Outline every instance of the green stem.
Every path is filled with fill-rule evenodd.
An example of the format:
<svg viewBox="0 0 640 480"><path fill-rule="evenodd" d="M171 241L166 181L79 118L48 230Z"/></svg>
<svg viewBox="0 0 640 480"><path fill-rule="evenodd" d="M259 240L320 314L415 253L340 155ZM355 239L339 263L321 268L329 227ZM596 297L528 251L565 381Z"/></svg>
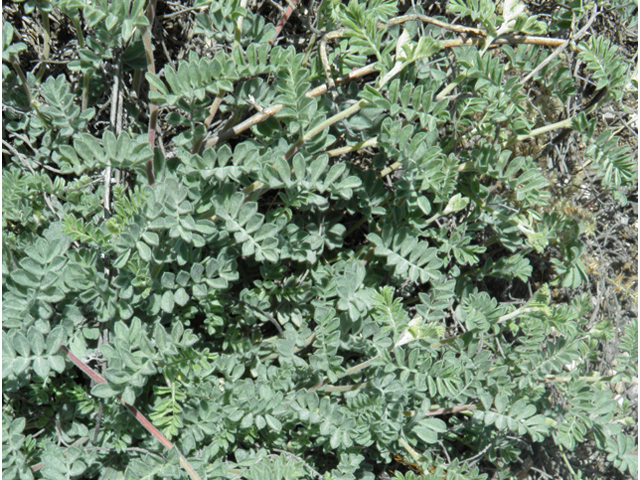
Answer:
<svg viewBox="0 0 640 480"><path fill-rule="evenodd" d="M147 68L150 73L155 74L155 67L152 44L151 43L151 34L155 17L157 0L151 0L147 7L146 15L149 23L149 25L143 29L142 37L147 63ZM150 100L149 106L148 140L153 153L155 146L155 139L157 127L158 107L156 103ZM153 187L155 183L155 175L153 161L153 157L147 161L146 169L148 184ZM156 89L150 84L150 90L154 91Z"/></svg>
<svg viewBox="0 0 640 480"><path fill-rule="evenodd" d="M482 200L475 195L468 189L459 184L459 189L461 193L470 198L471 198L478 207L479 208L494 215L504 221L508 221L512 220L512 219L503 214L497 212L492 208L486 205L483 200Z"/></svg>
<svg viewBox="0 0 640 480"><path fill-rule="evenodd" d="M27 81L26 77L20 66L18 59L16 55L12 55L10 60L12 65L16 71L21 81L27 97L30 108L34 108L34 105L32 97Z"/></svg>
<svg viewBox="0 0 640 480"><path fill-rule="evenodd" d="M132 84L132 88L135 92L139 99L141 87L142 81L141 82L142 76L142 70L135 70L133 74Z"/></svg>
<svg viewBox="0 0 640 480"><path fill-rule="evenodd" d="M82 100L81 98L82 106L82 111L86 110L88 108L89 90L89 86L90 76L89 72L85 72L83 75L83 83Z"/></svg>
<svg viewBox="0 0 640 480"><path fill-rule="evenodd" d="M200 153L207 132L212 121L215 116L220 105L223 97L217 96L211 106L209 110L209 116L205 119L204 123L205 131L201 137L197 139L192 148L192 154Z"/></svg>
<svg viewBox="0 0 640 480"><path fill-rule="evenodd" d="M353 226L347 231L343 237L343 238L347 238L363 224L367 221L368 221L368 217L363 217ZM392 195L390 195L385 201L378 205L379 206L383 207L388 204L391 199L392 199Z"/></svg>
<svg viewBox="0 0 640 480"><path fill-rule="evenodd" d="M340 121L354 114L366 106L369 102L365 99L361 99L357 103L343 111L331 117L309 131L292 146L284 156L285 160L289 160L302 145L309 140L331 125ZM394 66L384 77L380 79L377 86L378 90L382 89L385 85L403 70L410 62L397 62Z"/></svg>
<svg viewBox="0 0 640 480"><path fill-rule="evenodd" d="M579 381L583 381L592 383L601 382L610 382L615 377L611 376L603 376L605 377L597 376L581 376L576 379ZM571 377L565 376L559 376L549 375L544 378L544 382L569 382L575 379ZM638 379L631 379L628 383L638 383Z"/></svg>
<svg viewBox="0 0 640 480"><path fill-rule="evenodd" d="M316 30L321 31L324 25L324 19L322 13L325 4L325 0L322 0L317 8L317 19ZM312 35L303 60L303 64L308 66L309 57L317 38L316 32L312 34Z"/></svg>
<svg viewBox="0 0 640 480"><path fill-rule="evenodd" d="M535 309L528 307L524 306L519 308L513 312L504 315L498 318L496 324L499 325L520 315L528 313ZM430 344L431 347L434 348L452 343L457 339L468 333L472 332L476 332L480 333L480 329L474 329L467 332L460 334L441 340L435 342Z"/></svg>
<svg viewBox="0 0 640 480"><path fill-rule="evenodd" d="M396 170L402 166L401 162L396 162L394 163L388 167L382 170L379 175L379 178L382 178Z"/></svg>
<svg viewBox="0 0 640 480"><path fill-rule="evenodd" d="M401 445L412 458L415 462L419 462L420 460L420 455L401 437L399 437L398 441Z"/></svg>
<svg viewBox="0 0 640 480"><path fill-rule="evenodd" d="M516 140L521 141L526 140L551 131L562 128L570 128L574 118L583 113L588 114L597 108L606 96L606 89L604 89L604 93L597 94L590 105L585 110L579 114L564 120L532 130L528 135L518 135Z"/></svg>
<svg viewBox="0 0 640 480"><path fill-rule="evenodd" d="M447 85L436 97L435 100L438 101L442 100L445 96L446 96L454 89L455 89L459 82L460 81L456 80Z"/></svg>
<svg viewBox="0 0 640 480"><path fill-rule="evenodd" d="M509 314L506 314L500 317L499 318L497 324L501 324L518 316L522 314L526 314L534 310L534 309L529 307L525 308L524 307L520 307L513 312Z"/></svg>
<svg viewBox="0 0 640 480"><path fill-rule="evenodd" d="M293 354L295 354L305 349L314 342L316 338L316 335L314 331L304 342L303 346L294 348ZM281 355L277 352L267 355L264 359L265 361L270 360L278 359ZM273 343L271 342L277 338L273 337L265 340L264 339L264 343Z"/></svg>
<svg viewBox="0 0 640 480"><path fill-rule="evenodd" d="M237 19L235 29L234 46L234 49L237 44L239 46L242 35L242 31L244 16L239 16ZM241 8L246 9L247 4L247 0L241 0L240 5Z"/></svg>
<svg viewBox="0 0 640 480"><path fill-rule="evenodd" d="M43 61L38 72L37 77L38 81L41 81L46 71L46 62L49 58L50 54L50 23L48 13L40 10L43 26L44 34L44 42Z"/></svg>
<svg viewBox="0 0 640 480"><path fill-rule="evenodd" d="M562 128L567 128L571 126L572 121L573 117L567 119L548 125L532 130L529 134L525 135L518 135L517 140L522 141L527 140L551 131Z"/></svg>
<svg viewBox="0 0 640 480"><path fill-rule="evenodd" d="M310 130L294 144L284 156L285 160L289 160L302 145L328 127L352 115L368 104L368 100L362 99L357 103L343 111L331 117Z"/></svg>
<svg viewBox="0 0 640 480"><path fill-rule="evenodd" d="M76 13L76 16L71 17L72 22L77 33L77 39L79 48L84 48L84 38L78 15Z"/></svg>
<svg viewBox="0 0 640 480"><path fill-rule="evenodd" d="M368 384L368 382L363 382L363 383L351 385L339 386L332 386L332 385L324 387L323 391L328 392L342 392L351 391L366 387Z"/></svg>
<svg viewBox="0 0 640 480"><path fill-rule="evenodd" d="M317 34L313 33L309 42L309 44L306 50L304 58L302 64L308 66L309 57L314 45L317 38Z"/></svg>
<svg viewBox="0 0 640 480"><path fill-rule="evenodd" d="M378 90L380 90L391 80L405 68L409 63L397 62L396 63L393 68L383 77L379 81L378 86Z"/></svg>
<svg viewBox="0 0 640 480"><path fill-rule="evenodd" d="M49 127L50 125L49 121L43 116L39 110L37 103L34 101L29 88L26 77L20 66L18 59L15 55L12 55L10 61L20 79L28 99L29 107L35 112L37 117L45 126Z"/></svg>
<svg viewBox="0 0 640 480"><path fill-rule="evenodd" d="M428 225L430 224L442 216L442 213L436 213L438 214L434 214L433 216L426 220L426 225Z"/></svg>
<svg viewBox="0 0 640 480"><path fill-rule="evenodd" d="M89 88L90 74L87 70L83 75L82 88L82 112L88 108ZM84 48L85 44L84 39L82 28L80 22L78 13L76 11L76 15L70 17L76 31L78 44L78 48Z"/></svg>
<svg viewBox="0 0 640 480"><path fill-rule="evenodd" d="M377 355L362 363L348 369L344 373L341 377L344 377L356 373L361 370L370 366L372 361L381 356ZM328 378L325 378L313 387L308 390L310 391L314 391L322 389L323 392L326 388L327 381L328 383Z"/></svg>
<svg viewBox="0 0 640 480"><path fill-rule="evenodd" d="M573 478L579 478L576 473L572 467L565 454L564 450L561 445L558 445L562 457L565 464L569 470Z"/></svg>
<svg viewBox="0 0 640 480"><path fill-rule="evenodd" d="M327 151L326 153L331 157L340 155L348 153L353 151L358 150L369 147L373 147L377 145L377 137L373 137L373 138L354 144Z"/></svg>

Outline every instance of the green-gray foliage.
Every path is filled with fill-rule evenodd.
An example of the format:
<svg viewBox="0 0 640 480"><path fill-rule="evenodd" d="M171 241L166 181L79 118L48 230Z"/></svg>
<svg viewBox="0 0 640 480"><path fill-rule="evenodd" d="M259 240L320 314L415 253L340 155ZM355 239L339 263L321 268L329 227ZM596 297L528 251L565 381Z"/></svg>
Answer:
<svg viewBox="0 0 640 480"><path fill-rule="evenodd" d="M234 1L197 1L194 35L222 45L215 53L189 55L152 73L146 71L140 34L148 24L142 0L25 2L25 12L59 10L85 33L67 73L36 79L35 72L19 73L19 57L26 49L7 22L3 32L3 140L10 140L3 171L3 478L185 478L176 450L167 451L124 410L116 395L143 412L176 446L203 478L296 479L323 475L325 479L373 479L373 465L386 465L407 443L420 452L425 478L487 479L487 474L471 458L478 454L504 477L517 466L525 444L548 438L569 451L591 438L619 471L637 473L636 441L621 430L629 412L614 400L606 380L593 377L588 359L612 327L587 330L590 306L586 294L564 303L551 302L550 287L577 287L589 277L582 262L586 219L558 206L550 176L516 141L536 128L522 79L548 56L549 47L530 45L501 46L501 54L480 45L444 49L439 29L429 27L420 39L416 22L384 26L398 14L393 0L325 1L317 8L326 31L344 28L339 45L329 49L333 71L339 75L376 60L377 78L338 85L336 97L305 95L327 79L318 56L267 43L276 30L269 20ZM104 70L118 65L133 78L145 78L153 88L147 97L161 108L164 150L149 147L146 127L134 102L125 109L126 130L117 134L97 115L106 98L92 91L86 110L80 107L86 85L112 85ZM636 176L635 160L612 131L598 129L595 119L581 113L571 123L587 144L588 171L600 179L599 187L622 203ZM449 10L484 26L490 41L507 32L541 34L567 28L564 10L552 17L528 17L516 8L497 16L494 2L451 0ZM594 83L616 102L632 89L627 65L608 40L598 37L579 43L577 54ZM239 122L261 108L282 105L276 114L230 140L212 142L207 119L219 97L219 116ZM532 78L562 102L577 92L571 64L558 57ZM637 323L628 328L615 382L637 379ZM108 383L93 386L64 356L62 345L103 374ZM109 215L104 215L105 186L100 177L107 166L126 179L111 188ZM504 286L534 289L514 304L503 294ZM540 283L539 263L546 261L552 274ZM149 185L146 162L155 165L155 185ZM585 22L589 12L575 8L574 22ZM440 95L443 86L456 84L456 96ZM350 107L354 114L336 121L331 118ZM79 440L98 448L63 447ZM564 400L550 401L550 384ZM302 137L319 125L325 125L313 138ZM467 405L456 414L437 411ZM336 154L331 149L346 146L353 151Z"/></svg>

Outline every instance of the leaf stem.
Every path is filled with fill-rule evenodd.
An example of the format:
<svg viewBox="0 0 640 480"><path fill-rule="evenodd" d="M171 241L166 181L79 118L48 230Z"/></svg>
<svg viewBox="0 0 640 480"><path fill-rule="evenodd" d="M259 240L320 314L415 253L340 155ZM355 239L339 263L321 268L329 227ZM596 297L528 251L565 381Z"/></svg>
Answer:
<svg viewBox="0 0 640 480"><path fill-rule="evenodd" d="M28 83L25 75L19 63L17 56L13 54L10 59L11 63L19 77L25 91L30 108L32 108L37 111L35 107Z"/></svg>
<svg viewBox="0 0 640 480"><path fill-rule="evenodd" d="M155 65L152 45L151 42L151 34L155 18L156 6L157 0L150 0L148 5L146 14L148 21L148 25L143 30L142 37L147 64L147 69L150 73L155 74ZM155 101L149 100L149 112L148 135L148 139L152 152L154 151L157 126L158 107ZM155 185L155 176L153 162L153 157L147 161L147 179L150 186ZM156 91L155 87L150 84L150 91Z"/></svg>
<svg viewBox="0 0 640 480"><path fill-rule="evenodd" d="M240 15L237 19L235 28L234 47L240 45L240 41L242 36L242 31L244 16ZM240 7L246 10L247 4L247 0L240 0Z"/></svg>
<svg viewBox="0 0 640 480"><path fill-rule="evenodd" d="M40 12L43 25L44 41L43 39L44 46L42 62L39 70L37 74L37 78L40 83L46 71L46 61L49 60L50 54L50 44L51 40L50 23L48 12L43 11L40 7Z"/></svg>
<svg viewBox="0 0 640 480"><path fill-rule="evenodd" d="M27 79L19 63L17 56L12 54L10 60L11 64L14 68L19 77L25 91L30 108L35 112L37 117L45 126L50 127L50 122L43 116L39 110L37 102L33 98L28 84Z"/></svg>
<svg viewBox="0 0 640 480"><path fill-rule="evenodd" d="M350 145L327 151L326 153L331 157L340 155L348 153L369 147L375 147L377 144L377 137L373 137L373 138Z"/></svg>
<svg viewBox="0 0 640 480"><path fill-rule="evenodd" d="M530 139L543 134L557 129L570 127L574 117L572 117L567 119L551 124L543 126L533 130L527 135L518 135L517 140L522 141Z"/></svg>
<svg viewBox="0 0 640 480"><path fill-rule="evenodd" d="M217 96L211 106L209 110L209 116L204 120L205 134L209 128L213 120L222 101L222 97ZM192 153L195 154L200 153L205 137L204 133L195 143L192 149Z"/></svg>
<svg viewBox="0 0 640 480"><path fill-rule="evenodd" d="M145 429L150 433L168 450L170 450L175 447L178 453L181 464L193 480L200 480L199 476L186 459L173 443L168 440L152 423L147 420L145 416L134 407L126 402L118 394L117 397L124 406ZM76 356L63 344L60 348L71 362L79 368L93 380L97 383L107 383L106 380Z"/></svg>
<svg viewBox="0 0 640 480"><path fill-rule="evenodd" d="M368 104L368 100L362 99L350 107L329 118L310 130L293 145L290 148L284 156L285 160L289 160L303 144L321 132L326 128L352 115Z"/></svg>
<svg viewBox="0 0 640 480"><path fill-rule="evenodd" d="M528 135L519 135L517 138L518 141L523 141L548 132L551 131L562 128L570 128L574 119L583 114L590 114L606 97L607 89L603 88L594 95L585 109L576 115L564 120L532 130Z"/></svg>
<svg viewBox="0 0 640 480"><path fill-rule="evenodd" d="M563 447L559 443L558 447L560 451L563 460L565 464L569 470L573 478L579 478L576 473L572 467L565 454Z"/></svg>
<svg viewBox="0 0 640 480"><path fill-rule="evenodd" d="M266 108L250 117L242 122L220 133L215 135L204 143L202 150L212 147L218 143L226 140L246 130L252 126L274 115L283 108L283 104L277 104L270 107Z"/></svg>
<svg viewBox="0 0 640 480"><path fill-rule="evenodd" d="M85 44L84 41L84 37L81 24L79 18L79 13L76 9L75 15L68 14L76 31L77 36L78 48L84 48ZM88 71L84 71L82 79L82 92L81 101L82 111L86 110L88 106L89 90L89 85L90 75Z"/></svg>
<svg viewBox="0 0 640 480"><path fill-rule="evenodd" d="M296 0L292 0L276 27L276 31L273 38L269 40L269 44L273 45L280 33L284 25L292 13L294 8L296 7Z"/></svg>

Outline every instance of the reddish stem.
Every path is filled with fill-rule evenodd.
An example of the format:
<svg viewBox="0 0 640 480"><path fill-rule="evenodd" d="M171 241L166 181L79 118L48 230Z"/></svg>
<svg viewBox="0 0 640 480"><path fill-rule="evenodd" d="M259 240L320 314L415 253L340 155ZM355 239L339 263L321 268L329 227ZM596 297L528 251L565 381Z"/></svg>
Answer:
<svg viewBox="0 0 640 480"><path fill-rule="evenodd" d="M174 445L135 408L127 403L118 394L118 399L141 424L168 449L172 449ZM64 345L60 347L65 353L68 359L73 363L92 379L97 383L107 383L105 379L100 376L97 372L83 362L76 356Z"/></svg>
<svg viewBox="0 0 640 480"><path fill-rule="evenodd" d="M281 31L284 25L293 12L292 6L295 7L296 5L296 0L292 0L290 6L288 6L279 22L276 27L276 32L273 38L268 43L272 45L275 42Z"/></svg>
<svg viewBox="0 0 640 480"><path fill-rule="evenodd" d="M117 396L121 402L140 424L169 450L174 446L165 436L134 407L126 402L118 395ZM108 383L101 376L90 367L83 362L76 356L64 345L60 347L65 353L67 358L90 377L98 383ZM192 480L200 480L200 477L178 449L179 460L181 464L190 476Z"/></svg>

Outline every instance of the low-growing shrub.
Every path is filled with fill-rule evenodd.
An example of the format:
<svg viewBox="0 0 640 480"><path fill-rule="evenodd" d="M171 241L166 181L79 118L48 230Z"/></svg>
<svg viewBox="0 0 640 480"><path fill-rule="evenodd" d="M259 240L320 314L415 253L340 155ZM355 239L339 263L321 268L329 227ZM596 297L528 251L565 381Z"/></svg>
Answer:
<svg viewBox="0 0 640 480"><path fill-rule="evenodd" d="M591 369L601 341L615 334L606 320L593 325L590 295L577 289L590 279L581 258L594 221L588 204L597 195L612 196L623 205L636 177L636 158L615 132L599 123L599 107L638 92L627 62L609 38L587 34L597 10L578 1L555 4L548 14L535 16L518 1L450 0L439 16L426 16L426 4L401 13L393 0L324 1L301 7L287 20L293 4L255 6L243 1L196 0L188 5L124 0L33 0L3 5L3 478L129 478L368 479L395 468L395 478L468 479L523 477L531 465L531 444L548 439L567 452L590 440L620 472L637 474L636 439L625 433L630 405L616 403L609 385L637 377L637 322L627 326L616 372L606 378ZM585 145L571 183L562 184L547 161L550 150L569 134ZM579 200L572 194L587 177L597 189ZM42 50L27 46L26 31L42 34ZM616 13L630 18L625 5Z"/></svg>

